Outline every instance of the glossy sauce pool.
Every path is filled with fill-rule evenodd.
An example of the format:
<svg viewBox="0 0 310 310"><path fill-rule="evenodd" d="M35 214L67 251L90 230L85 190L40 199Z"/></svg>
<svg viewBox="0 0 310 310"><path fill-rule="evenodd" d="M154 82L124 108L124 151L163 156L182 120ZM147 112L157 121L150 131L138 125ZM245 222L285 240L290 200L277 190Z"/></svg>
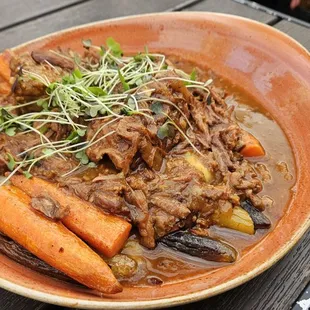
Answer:
<svg viewBox="0 0 310 310"><path fill-rule="evenodd" d="M270 173L270 180L263 181L263 190L259 195L267 195L274 201L273 206L263 211L271 219L272 225L269 230L257 230L255 235L249 235L228 229L214 226L210 227L210 236L224 240L231 244L238 250L239 256L237 261L262 239L278 222L285 210L290 200L293 187L295 183L295 163L291 148L285 136L280 127L264 109L247 94L234 85L220 78L214 76L211 71L197 69L199 79L206 80L212 77L214 85L224 91L227 95L225 100L228 105L235 105L233 116L242 128L254 135L261 143L265 149L266 157L255 159L249 159L254 163L257 170L267 168ZM138 262L138 272L130 278L120 280L124 286L141 286L158 285L169 282L177 282L185 278L194 277L202 271L206 271L225 266L225 263L210 262L171 250L160 244L153 250L149 250L139 245L136 236L132 235L121 253L127 254ZM190 73L194 65L175 58L168 58L179 68Z"/></svg>

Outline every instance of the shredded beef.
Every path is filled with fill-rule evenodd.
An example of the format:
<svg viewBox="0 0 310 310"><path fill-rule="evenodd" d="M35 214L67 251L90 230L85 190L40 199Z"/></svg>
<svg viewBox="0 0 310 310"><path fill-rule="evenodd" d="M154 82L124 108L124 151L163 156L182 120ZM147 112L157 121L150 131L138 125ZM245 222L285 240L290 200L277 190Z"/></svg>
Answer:
<svg viewBox="0 0 310 310"><path fill-rule="evenodd" d="M74 156L61 157L57 156L49 157L36 164L31 171L34 175L57 182L82 199L86 200L102 208L105 212L124 217L138 228L142 245L153 249L158 239L176 230L189 227L203 235L207 235L206 230L213 224L212 217L216 210L230 209L240 205L240 199L247 199L256 207L262 209L273 202L267 197L259 197L258 193L262 190L262 184L252 164L242 158L239 152L243 144L242 139L243 131L231 117L233 107L228 107L220 94L213 87L208 94L197 88L188 89L182 81L168 79L175 74L169 75L158 74L155 81L150 82L151 96L161 102L163 113L154 114L152 119L138 114L129 116L120 114L118 118L97 119L87 124L86 141L100 140L85 150L89 160L99 165L103 162L110 162L115 171L109 169L94 176L87 174L88 169L71 173L78 168L79 162ZM12 61L11 66L16 75L21 68L48 76L49 81L55 81L74 68L72 64L53 55L34 52L32 58L28 55ZM37 135L30 133L11 137L0 134L0 168L2 172L7 170L8 153L19 161L21 152L40 143ZM31 79L22 79L16 87L14 100L20 101L41 96L46 92L43 84ZM53 218L61 218L65 213L47 197L41 197L31 202L34 208ZM55 124L49 124L45 135L53 141L64 139L70 134L66 126ZM158 129L168 121L174 124L174 135L160 139L157 135ZM185 157L186 153L198 155L200 168L206 169L213 176L208 180L202 171L188 162ZM151 105L146 99L141 103L142 109L150 110ZM39 156L43 150L38 150L33 156ZM187 134L187 139L176 128ZM87 57L92 57L92 52L88 51ZM47 64L57 66L57 71Z"/></svg>

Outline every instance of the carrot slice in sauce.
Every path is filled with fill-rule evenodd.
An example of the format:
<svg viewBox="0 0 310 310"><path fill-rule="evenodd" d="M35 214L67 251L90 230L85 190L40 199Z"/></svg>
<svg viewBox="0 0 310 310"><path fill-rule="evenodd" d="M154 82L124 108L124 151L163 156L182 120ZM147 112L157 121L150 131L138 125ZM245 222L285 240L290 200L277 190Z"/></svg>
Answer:
<svg viewBox="0 0 310 310"><path fill-rule="evenodd" d="M252 135L248 133L246 133L243 138L245 143L244 147L242 148L240 152L243 156L248 157L258 157L263 156L265 155L265 151L264 149L258 140Z"/></svg>

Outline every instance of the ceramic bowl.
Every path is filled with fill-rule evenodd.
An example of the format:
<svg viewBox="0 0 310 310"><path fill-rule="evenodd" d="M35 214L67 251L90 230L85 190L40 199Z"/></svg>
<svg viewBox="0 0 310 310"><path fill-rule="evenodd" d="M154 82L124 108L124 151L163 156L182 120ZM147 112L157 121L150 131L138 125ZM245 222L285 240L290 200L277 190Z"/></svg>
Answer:
<svg viewBox="0 0 310 310"><path fill-rule="evenodd" d="M288 252L306 231L310 224L310 204L309 200L310 184L310 129L310 57L308 52L294 40L271 27L243 18L221 14L186 12L142 15L108 20L85 25L46 36L14 48L16 53L38 49L52 49L60 46L66 48L81 49L81 38L90 39L98 46L111 36L121 43L123 50L130 53L140 51L147 45L151 51L180 55L203 66L211 66L214 72L232 81L244 89L263 105L280 125L288 138L294 153L297 169L296 184L293 190L292 199L283 216L274 229L235 264L200 274L194 278L164 285L160 287L125 288L123 292L114 296L100 297L90 294L90 292L36 273L0 255L0 286L12 292L44 302L73 307L99 309L143 309L176 305L195 301L221 293L239 285L253 278L271 266Z"/></svg>

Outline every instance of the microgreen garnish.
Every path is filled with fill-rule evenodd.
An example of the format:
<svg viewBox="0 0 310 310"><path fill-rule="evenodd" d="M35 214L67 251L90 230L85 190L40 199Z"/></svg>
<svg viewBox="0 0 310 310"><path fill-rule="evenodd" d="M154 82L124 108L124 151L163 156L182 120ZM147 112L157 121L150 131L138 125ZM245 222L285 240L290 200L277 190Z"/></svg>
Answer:
<svg viewBox="0 0 310 310"><path fill-rule="evenodd" d="M112 37L109 37L106 41L107 47L111 50L112 54L116 57L121 57L123 55L123 51L122 51L119 43L115 41Z"/></svg>
<svg viewBox="0 0 310 310"><path fill-rule="evenodd" d="M95 167L95 163L91 163L86 153L87 149L116 132L113 130L103 133L104 128L126 116L139 115L155 122L156 115L165 115L167 120L157 131L158 138L162 139L174 137L177 130L196 152L200 153L184 132L169 116L164 113L166 105L175 110L186 121L187 127L193 130L192 124L183 110L175 103L166 98L153 96L152 83L168 80L183 81L187 88L198 88L205 92L209 95L207 101L209 105L211 98L208 86L211 80L205 82L197 81L197 73L195 69L189 74L169 66L164 55L160 54L151 54L145 46L144 51L132 57L125 57L119 43L112 38L107 38L105 46L98 47L93 45L91 40L87 39L82 41L84 47L98 52L99 61L95 63L74 53L66 55L56 51L51 52L75 63L75 69L69 74L56 81L49 81L47 76L21 69L22 78L34 79L46 86L46 96L40 99L15 106L0 107L0 131L10 136L16 136L31 132L37 135L41 143L32 146L19 154L7 154L7 165L11 173L6 180L10 179L13 174L20 170L27 177L31 177L31 169L40 161L52 156L59 156L65 160L68 154L74 155L81 163L63 176L67 176L82 166ZM50 140L48 133L52 123L68 127L68 135L59 141ZM90 138L87 135L87 122L95 120L106 120ZM42 109L36 112L29 112L19 115L14 114L15 109L29 105L36 105Z"/></svg>
<svg viewBox="0 0 310 310"><path fill-rule="evenodd" d="M10 127L5 129L5 133L9 136L14 136L16 133L16 127Z"/></svg>
<svg viewBox="0 0 310 310"><path fill-rule="evenodd" d="M81 164L85 165L89 163L89 159L85 152L86 151L81 151L77 153L76 153L75 157L80 160Z"/></svg>
<svg viewBox="0 0 310 310"><path fill-rule="evenodd" d="M23 171L23 175L28 179L30 179L32 176L32 174L28 171Z"/></svg>
<svg viewBox="0 0 310 310"><path fill-rule="evenodd" d="M12 155L8 153L7 156L9 160L7 164L7 168L8 167L10 171L13 171L16 165L16 163Z"/></svg>
<svg viewBox="0 0 310 310"><path fill-rule="evenodd" d="M130 88L128 84L129 83L126 83L125 79L120 70L118 70L118 72L119 78L123 86L125 92L126 91L130 89Z"/></svg>
<svg viewBox="0 0 310 310"><path fill-rule="evenodd" d="M191 73L190 76L190 80L192 81L196 81L197 73L195 68L194 68Z"/></svg>
<svg viewBox="0 0 310 310"><path fill-rule="evenodd" d="M162 140L165 138L173 138L175 134L175 129L171 123L169 122L167 122L161 126L158 130L157 133L158 138Z"/></svg>
<svg viewBox="0 0 310 310"><path fill-rule="evenodd" d="M85 48L89 49L92 45L92 41L89 39L86 39L82 40L82 43Z"/></svg>
<svg viewBox="0 0 310 310"><path fill-rule="evenodd" d="M151 104L151 108L152 112L154 112L156 114L161 114L163 110L163 106L161 102L155 101L157 102L155 102Z"/></svg>

